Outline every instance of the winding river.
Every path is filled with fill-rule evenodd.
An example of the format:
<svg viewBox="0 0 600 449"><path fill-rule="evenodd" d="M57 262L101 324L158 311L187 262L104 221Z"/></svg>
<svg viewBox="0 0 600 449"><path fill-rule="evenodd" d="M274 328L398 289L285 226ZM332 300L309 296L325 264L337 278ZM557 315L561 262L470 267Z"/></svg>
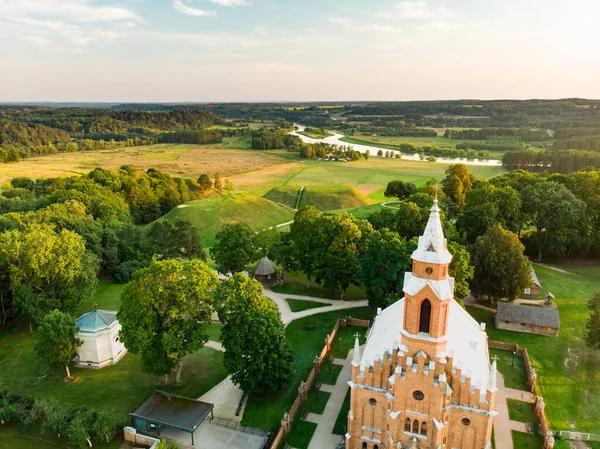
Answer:
<svg viewBox="0 0 600 449"><path fill-rule="evenodd" d="M382 148L361 144L350 144L341 140L345 135L329 131L334 135L321 139L314 139L298 133L304 131L305 127L301 125L295 124L298 130L291 131L290 134L300 137L305 143L317 143L321 142L331 144L342 146L350 146L355 150L363 153L368 150L373 157ZM476 165L499 166L503 163L499 160L493 159L478 159L456 158L447 158L435 156L437 163L453 164L460 163L470 165ZM419 154L404 154L395 150L389 150L383 149L384 151L389 151L395 154L400 153L401 159L419 162L428 162L426 161L421 161Z"/></svg>

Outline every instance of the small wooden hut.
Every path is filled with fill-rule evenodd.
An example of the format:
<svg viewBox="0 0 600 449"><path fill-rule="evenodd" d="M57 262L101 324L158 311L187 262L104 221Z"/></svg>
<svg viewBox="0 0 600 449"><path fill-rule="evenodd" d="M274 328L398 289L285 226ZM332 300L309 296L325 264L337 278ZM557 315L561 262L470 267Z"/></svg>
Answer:
<svg viewBox="0 0 600 449"><path fill-rule="evenodd" d="M268 286L276 284L278 282L277 275L277 268L265 255L257 264L253 270L253 277L264 285Z"/></svg>

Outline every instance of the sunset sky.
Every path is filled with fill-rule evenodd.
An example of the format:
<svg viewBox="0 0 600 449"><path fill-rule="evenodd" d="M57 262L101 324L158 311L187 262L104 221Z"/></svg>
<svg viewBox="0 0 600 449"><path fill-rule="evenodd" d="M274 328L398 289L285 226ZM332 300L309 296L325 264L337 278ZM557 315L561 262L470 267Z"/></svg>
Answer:
<svg viewBox="0 0 600 449"><path fill-rule="evenodd" d="M597 22L600 15L600 1L589 0L339 0L0 0L0 101L78 101L143 102L393 100L600 97L600 35Z"/></svg>

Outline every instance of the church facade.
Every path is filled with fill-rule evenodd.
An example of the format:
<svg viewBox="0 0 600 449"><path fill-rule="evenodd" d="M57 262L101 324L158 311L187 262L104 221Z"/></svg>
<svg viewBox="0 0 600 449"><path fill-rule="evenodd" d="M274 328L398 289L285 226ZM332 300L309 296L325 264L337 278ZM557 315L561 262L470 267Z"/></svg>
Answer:
<svg viewBox="0 0 600 449"><path fill-rule="evenodd" d="M490 365L485 326L477 323L453 298L454 280L447 272L452 257L447 249L441 223L440 210L435 200L427 226L412 257L413 263L412 272L404 274L404 297L378 314L370 331L362 354L356 340L352 366L351 401L346 438L346 449L378 449L407 448L430 449L490 449L496 390L496 364Z"/></svg>

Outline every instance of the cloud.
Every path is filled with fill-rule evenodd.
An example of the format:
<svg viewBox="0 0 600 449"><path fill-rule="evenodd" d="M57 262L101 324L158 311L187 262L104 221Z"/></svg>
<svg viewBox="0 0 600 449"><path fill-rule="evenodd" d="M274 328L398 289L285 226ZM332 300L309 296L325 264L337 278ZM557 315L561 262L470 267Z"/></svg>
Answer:
<svg viewBox="0 0 600 449"><path fill-rule="evenodd" d="M413 19L432 19L444 17L444 18L455 17L455 14L450 11L444 4L435 5L425 0L405 0L407 1L402 1L396 4L394 9L402 18Z"/></svg>
<svg viewBox="0 0 600 449"><path fill-rule="evenodd" d="M48 47L50 46L50 42L46 38L39 36L26 36L25 39L37 45L44 47Z"/></svg>
<svg viewBox="0 0 600 449"><path fill-rule="evenodd" d="M176 10L182 14L188 15L196 17L216 16L216 11L212 10L205 10L197 8L187 5L181 0L174 0L173 5Z"/></svg>
<svg viewBox="0 0 600 449"><path fill-rule="evenodd" d="M95 5L92 1L88 0L0 0L0 9L4 18L9 17L30 17L34 16L53 17L58 17L62 20L66 20L83 23L100 22L114 22L128 20L142 20L134 11L123 7Z"/></svg>
<svg viewBox="0 0 600 449"><path fill-rule="evenodd" d="M329 21L340 26L344 31L361 32L372 32L392 34L402 33L402 29L394 25L377 22L368 22L361 20L334 16L329 18Z"/></svg>
<svg viewBox="0 0 600 449"><path fill-rule="evenodd" d="M245 5L249 5L248 4L245 0L208 0L211 2L217 4L221 6L232 7Z"/></svg>

